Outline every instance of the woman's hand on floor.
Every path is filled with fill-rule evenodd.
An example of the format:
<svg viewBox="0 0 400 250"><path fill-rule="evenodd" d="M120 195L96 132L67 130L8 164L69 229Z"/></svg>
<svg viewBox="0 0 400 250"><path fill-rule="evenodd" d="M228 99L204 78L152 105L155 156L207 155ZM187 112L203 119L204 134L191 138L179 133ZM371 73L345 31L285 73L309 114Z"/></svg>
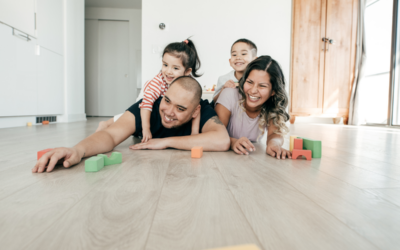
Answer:
<svg viewBox="0 0 400 250"><path fill-rule="evenodd" d="M58 162L63 163L63 166L67 168L80 162L84 155L84 153L79 152L77 149L73 148L56 148L46 153L38 160L36 164L32 170L33 173L40 173L45 171L46 168L46 172L51 172L54 168Z"/></svg>
<svg viewBox="0 0 400 250"><path fill-rule="evenodd" d="M242 155L247 155L250 153L248 152L253 152L255 151L255 147L254 146L249 139L245 137L241 137L240 139L235 139L231 138L231 149L236 153Z"/></svg>
<svg viewBox="0 0 400 250"><path fill-rule="evenodd" d="M271 140L267 145L266 153L269 155L273 156L271 157L275 157L278 159L282 159L291 158L291 152L281 147L281 145Z"/></svg>

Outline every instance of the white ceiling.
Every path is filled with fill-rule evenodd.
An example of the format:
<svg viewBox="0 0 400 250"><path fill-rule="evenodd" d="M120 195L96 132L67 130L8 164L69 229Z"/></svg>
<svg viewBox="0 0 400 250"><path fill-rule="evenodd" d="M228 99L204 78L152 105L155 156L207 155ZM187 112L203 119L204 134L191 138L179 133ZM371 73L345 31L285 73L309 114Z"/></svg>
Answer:
<svg viewBox="0 0 400 250"><path fill-rule="evenodd" d="M85 7L92 7L111 8L124 8L137 9L141 9L142 7L142 0L85 0Z"/></svg>

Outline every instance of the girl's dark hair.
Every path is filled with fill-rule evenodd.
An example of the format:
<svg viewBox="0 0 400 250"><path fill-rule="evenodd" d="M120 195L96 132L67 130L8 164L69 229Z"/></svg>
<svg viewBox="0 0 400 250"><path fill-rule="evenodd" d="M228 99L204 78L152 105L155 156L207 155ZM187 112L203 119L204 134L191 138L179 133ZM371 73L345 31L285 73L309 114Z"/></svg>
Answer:
<svg viewBox="0 0 400 250"><path fill-rule="evenodd" d="M182 63L185 68L185 71L190 68L192 69L192 70L191 74L195 77L199 77L202 75L197 72L200 68L201 64L199 57L194 44L191 39L186 39L185 41L172 43L168 44L164 50L162 56L167 53L173 55L182 60Z"/></svg>
<svg viewBox="0 0 400 250"><path fill-rule="evenodd" d="M246 100L246 95L244 91L243 87L251 71L255 70L259 70L264 71L268 73L270 77L270 82L272 85L272 90L276 94L272 96L262 105L260 116L259 123L259 127L263 134L266 127L270 125L270 121L279 129L274 133L278 134L285 135L289 130L285 123L289 120L290 115L286 112L286 108L288 105L288 97L285 88L285 82L283 74L281 69L278 63L269 56L261 56L249 63L243 75L239 82L239 91L242 97L239 104L243 104ZM241 105L243 107L245 106Z"/></svg>

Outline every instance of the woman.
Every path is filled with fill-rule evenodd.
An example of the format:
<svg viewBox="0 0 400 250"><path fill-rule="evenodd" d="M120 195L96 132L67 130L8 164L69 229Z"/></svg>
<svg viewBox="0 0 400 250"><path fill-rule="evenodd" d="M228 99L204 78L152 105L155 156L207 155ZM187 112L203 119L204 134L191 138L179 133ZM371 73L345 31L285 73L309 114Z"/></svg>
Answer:
<svg viewBox="0 0 400 250"><path fill-rule="evenodd" d="M247 67L242 78L240 79L238 89L227 88L222 91L216 103L215 109L222 123L227 127L231 140L231 147L237 154L248 155L248 151L254 151L255 148L251 141L258 141L267 129L267 146L266 153L278 159L292 158L290 151L282 148L284 140L283 136L288 132L288 128L285 123L289 119L289 115L285 110L288 104L288 97L285 90L285 84L282 71L278 63L269 56L261 56L250 63Z"/></svg>

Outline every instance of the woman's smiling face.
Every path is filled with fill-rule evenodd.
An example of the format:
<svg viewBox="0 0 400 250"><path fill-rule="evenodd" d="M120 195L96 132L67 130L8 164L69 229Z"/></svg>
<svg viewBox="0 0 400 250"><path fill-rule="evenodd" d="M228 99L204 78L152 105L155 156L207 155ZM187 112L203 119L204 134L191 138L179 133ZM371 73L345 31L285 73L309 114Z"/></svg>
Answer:
<svg viewBox="0 0 400 250"><path fill-rule="evenodd" d="M243 86L243 90L246 96L245 108L249 110L249 111L253 110L254 111L260 109L265 102L272 96L276 93L272 89L272 85L270 81L270 76L266 71L260 70L252 70L248 76Z"/></svg>

